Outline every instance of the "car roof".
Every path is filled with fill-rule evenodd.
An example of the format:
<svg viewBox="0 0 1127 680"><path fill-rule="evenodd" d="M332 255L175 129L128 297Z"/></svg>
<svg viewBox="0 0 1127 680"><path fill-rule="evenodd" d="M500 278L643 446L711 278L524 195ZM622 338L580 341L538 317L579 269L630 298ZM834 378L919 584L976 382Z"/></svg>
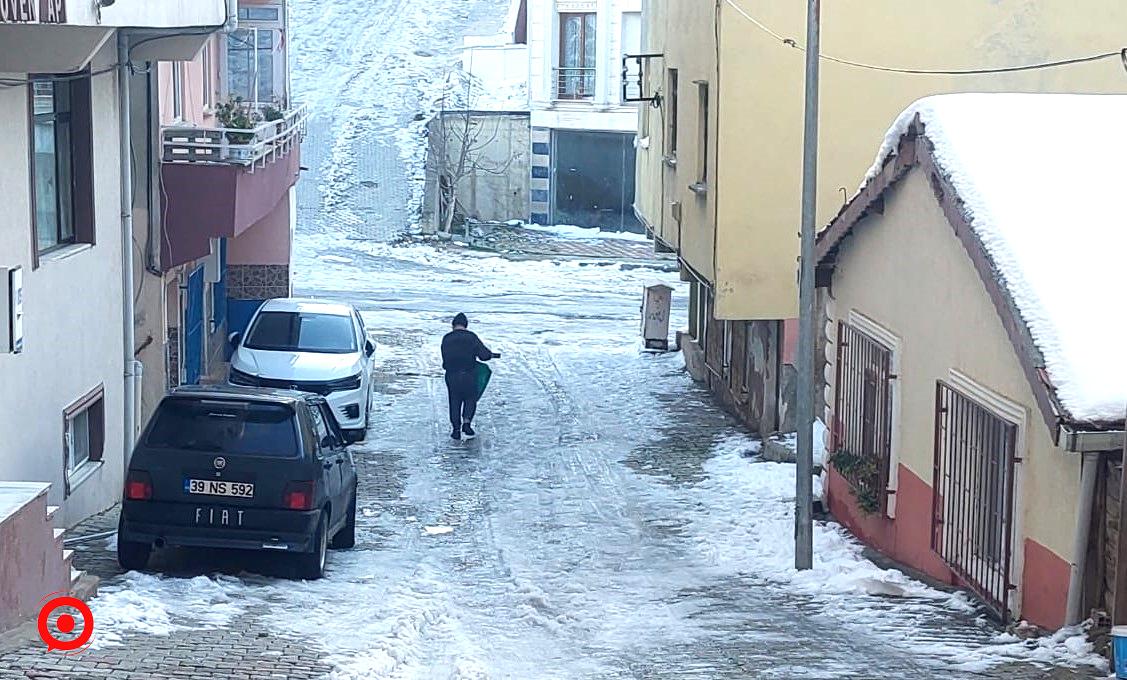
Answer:
<svg viewBox="0 0 1127 680"><path fill-rule="evenodd" d="M215 399L221 399L293 405L299 402L319 401L321 398L314 394L298 391L272 388L244 387L228 385L189 385L176 388L168 394L173 397L181 397Z"/></svg>
<svg viewBox="0 0 1127 680"><path fill-rule="evenodd" d="M320 300L308 298L275 298L267 300L261 307L261 311L301 312L345 316L350 316L354 311L353 306L348 303Z"/></svg>

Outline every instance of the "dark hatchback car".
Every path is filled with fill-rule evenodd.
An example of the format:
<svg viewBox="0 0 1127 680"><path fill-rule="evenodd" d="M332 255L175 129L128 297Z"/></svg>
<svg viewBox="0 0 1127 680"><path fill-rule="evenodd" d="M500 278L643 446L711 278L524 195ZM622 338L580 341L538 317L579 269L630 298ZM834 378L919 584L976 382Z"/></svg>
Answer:
<svg viewBox="0 0 1127 680"><path fill-rule="evenodd" d="M263 550L293 553L299 577L317 580L324 574L327 548L351 548L355 543L356 471L343 434L323 396L271 389L209 386L179 388L162 400L134 451L126 478L118 537L118 559L124 570L145 569L153 547L175 546Z"/></svg>

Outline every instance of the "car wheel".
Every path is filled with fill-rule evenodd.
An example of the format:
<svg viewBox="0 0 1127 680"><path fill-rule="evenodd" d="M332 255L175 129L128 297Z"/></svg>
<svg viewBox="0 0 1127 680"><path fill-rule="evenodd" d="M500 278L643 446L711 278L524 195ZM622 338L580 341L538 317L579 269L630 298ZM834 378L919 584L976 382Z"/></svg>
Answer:
<svg viewBox="0 0 1127 680"><path fill-rule="evenodd" d="M355 488L351 500L346 516L346 521L345 525L333 538L331 547L334 549L349 549L355 546L356 508L357 502Z"/></svg>
<svg viewBox="0 0 1127 680"><path fill-rule="evenodd" d="M119 564L124 571L140 571L146 568L150 557L152 548L151 544L124 540L121 537L122 523L119 519L119 529L117 545L117 555Z"/></svg>
<svg viewBox="0 0 1127 680"><path fill-rule="evenodd" d="M297 560L298 577L306 580L315 580L323 578L327 559L328 529L328 522L327 513L322 511L313 540L313 550L309 553L299 554Z"/></svg>

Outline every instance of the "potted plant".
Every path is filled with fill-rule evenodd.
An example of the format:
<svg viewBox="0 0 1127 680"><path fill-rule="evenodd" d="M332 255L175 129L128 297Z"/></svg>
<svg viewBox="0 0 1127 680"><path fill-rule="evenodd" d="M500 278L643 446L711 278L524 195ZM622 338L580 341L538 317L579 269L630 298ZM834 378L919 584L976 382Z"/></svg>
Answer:
<svg viewBox="0 0 1127 680"><path fill-rule="evenodd" d="M261 118L257 111L245 105L241 98L233 98L217 106L216 117L220 126L226 130L225 135L228 142L237 145L247 145L254 141L255 137L254 130L260 122ZM244 160L250 157L253 153L253 149L245 146L237 146L228 148L231 157ZM239 133L238 130L247 130Z"/></svg>
<svg viewBox="0 0 1127 680"><path fill-rule="evenodd" d="M279 135L283 132L284 126L285 114L278 105L276 99L270 103L265 105L262 109L261 114L264 121L270 122L275 124L275 135Z"/></svg>

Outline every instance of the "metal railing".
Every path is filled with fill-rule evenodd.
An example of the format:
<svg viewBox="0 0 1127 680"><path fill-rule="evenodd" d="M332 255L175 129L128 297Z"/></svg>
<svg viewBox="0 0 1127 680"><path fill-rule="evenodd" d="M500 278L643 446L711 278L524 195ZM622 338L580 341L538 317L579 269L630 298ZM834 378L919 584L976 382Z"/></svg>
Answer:
<svg viewBox="0 0 1127 680"><path fill-rule="evenodd" d="M892 406L892 350L845 322L839 322L835 395L833 462L835 468L851 485L861 507L868 512L884 512L887 505L891 458Z"/></svg>
<svg viewBox="0 0 1127 680"><path fill-rule="evenodd" d="M1014 480L1017 427L945 383L938 380L936 390L936 407L932 547L1002 621L1008 621L1011 578Z"/></svg>
<svg viewBox="0 0 1127 680"><path fill-rule="evenodd" d="M197 163L239 165L250 167L252 171L286 155L304 140L308 115L307 105L300 105L288 111L280 120L263 122L252 129L210 128L191 126L167 126L162 128L163 163Z"/></svg>
<svg viewBox="0 0 1127 680"><path fill-rule="evenodd" d="M558 67L553 69L554 75L554 96L556 100L582 100L591 99L595 96L596 74L596 68L580 67Z"/></svg>

